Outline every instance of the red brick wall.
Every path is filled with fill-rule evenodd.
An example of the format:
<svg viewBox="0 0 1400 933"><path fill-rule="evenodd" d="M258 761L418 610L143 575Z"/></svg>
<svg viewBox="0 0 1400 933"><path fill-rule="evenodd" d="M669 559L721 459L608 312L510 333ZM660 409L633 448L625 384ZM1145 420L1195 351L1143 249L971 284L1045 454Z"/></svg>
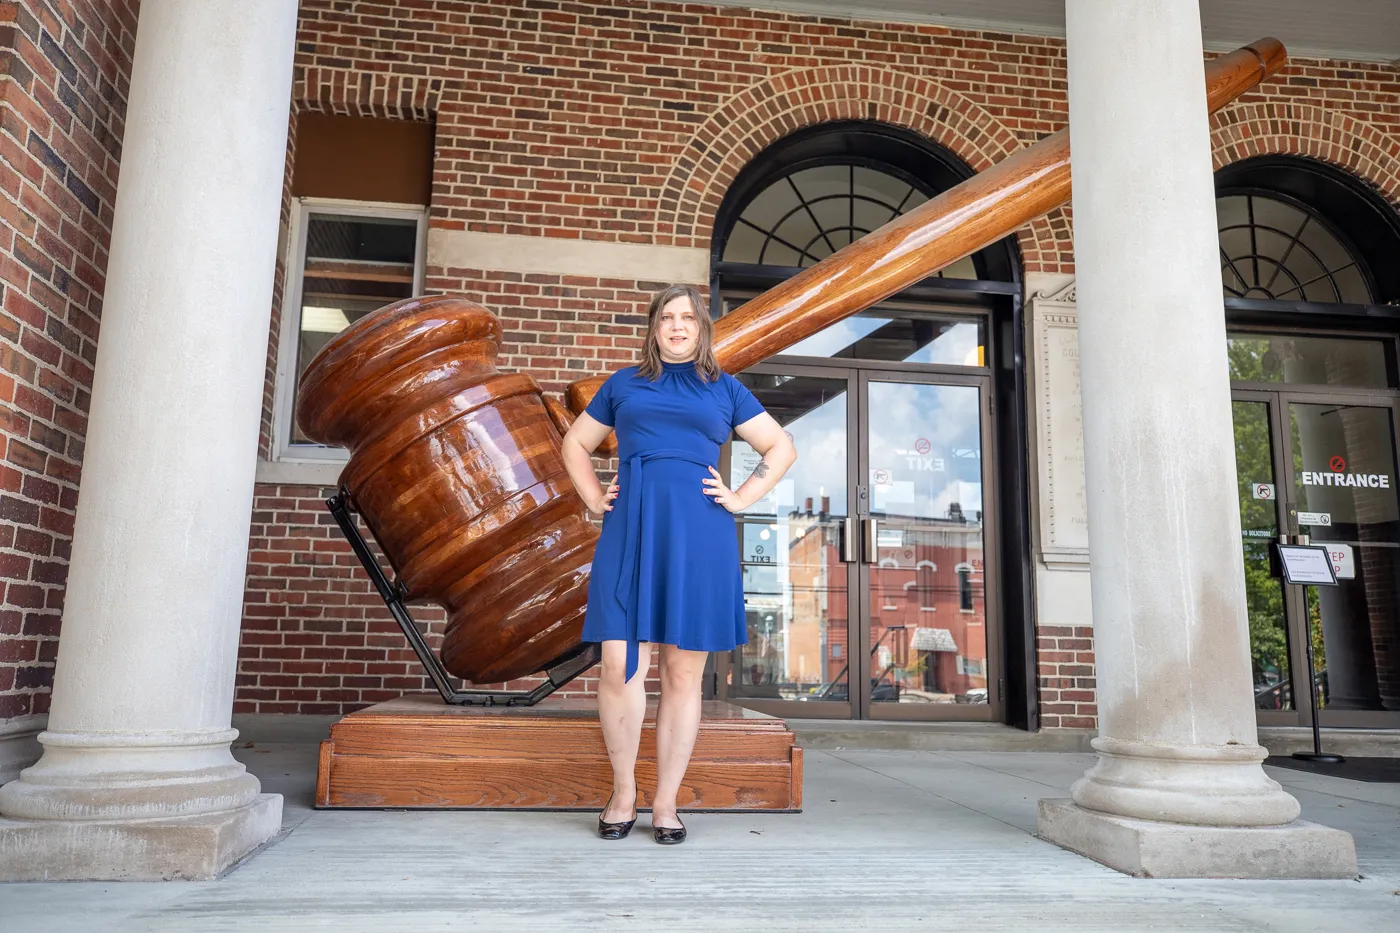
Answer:
<svg viewBox="0 0 1400 933"><path fill-rule="evenodd" d="M875 24L701 6L636 2L425 3L303 0L293 108L435 121L438 145L430 223L439 228L705 247L716 207L736 172L763 147L800 126L840 118L880 119L924 132L979 170L1064 124L1066 113L1063 44L1060 40L902 24ZM0 719L46 710L84 431L136 15L137 0L21 0L0 4L0 384ZM346 710L421 681L364 583L340 575L350 554L329 540L315 487L258 487L239 698L239 710ZM1333 162L1368 180L1393 202L1400 201L1400 68L1366 63L1300 61L1214 120L1218 163L1264 152L1300 153ZM554 391L579 374L614 368L633 351L646 284L432 268L430 288L462 291L502 313L509 337L503 365L527 369ZM1072 272L1068 213L1061 210L1018 235L1026 271ZM1044 662L1046 723L1070 725L1093 714L1078 693L1088 688L1079 659ZM1042 650L1081 654L1082 631L1040 629ZM265 410L270 413L278 320L274 314Z"/></svg>
<svg viewBox="0 0 1400 933"><path fill-rule="evenodd" d="M137 0L23 0L0 3L0 230L0 524L0 719L46 712L57 645L98 332L136 20Z"/></svg>
<svg viewBox="0 0 1400 933"><path fill-rule="evenodd" d="M1092 628L1087 626L1038 625L1037 630L1037 654L1040 670L1038 686L1041 704L1041 725L1046 728L1094 728L1097 721L1096 688Z"/></svg>
<svg viewBox="0 0 1400 933"><path fill-rule="evenodd" d="M716 208L738 171L761 149L801 126L836 119L874 119L909 127L943 144L979 171L1063 125L1068 116L1062 40L901 24L878 24L701 6L652 3L411 3L303 0L294 95L296 108L436 121L437 146L430 225L442 229L707 247ZM316 489L259 488L239 699L240 711L349 709L421 681L384 610L354 573L343 577L350 553L328 536ZM1371 64L1301 61L1214 119L1218 164L1261 152L1294 152L1332 161L1371 181L1394 203L1400 195L1400 68ZM584 374L616 369L634 354L648 283L430 267L428 290L461 292L500 313L507 331L501 366L531 372L551 392ZM1043 626L1038 628L1044 725L1087 728L1096 722L1091 628ZM1026 271L1073 272L1069 211L1058 211L1017 235Z"/></svg>

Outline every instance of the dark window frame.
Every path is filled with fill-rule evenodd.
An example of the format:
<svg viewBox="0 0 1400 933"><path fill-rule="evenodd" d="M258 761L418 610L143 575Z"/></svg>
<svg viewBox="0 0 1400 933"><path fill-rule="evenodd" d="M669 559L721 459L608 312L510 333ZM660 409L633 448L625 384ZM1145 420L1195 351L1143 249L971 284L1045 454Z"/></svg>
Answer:
<svg viewBox="0 0 1400 933"><path fill-rule="evenodd" d="M993 476L999 509L998 560L1002 568L1000 589L1003 683L988 686L1001 692L1006 723L1032 732L1040 730L1030 527L1029 427L1022 261L1015 233L973 254L978 280L927 278L898 296L979 310L988 315L987 364L992 376L993 429L997 463ZM800 269L723 262L728 237L745 205L773 180L806 166L873 160L881 171L897 170L922 182L921 189L932 197L977 174L952 152L910 130L878 122L845 120L824 123L796 131L768 147L739 172L717 210L711 240L711 314L720 315L722 290L768 289L791 277Z"/></svg>

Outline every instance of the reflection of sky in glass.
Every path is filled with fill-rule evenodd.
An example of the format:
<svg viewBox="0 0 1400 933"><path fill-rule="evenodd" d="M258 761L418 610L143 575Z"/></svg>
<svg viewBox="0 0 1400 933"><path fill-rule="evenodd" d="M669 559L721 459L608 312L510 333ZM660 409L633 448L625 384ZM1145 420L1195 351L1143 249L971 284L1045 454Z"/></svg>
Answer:
<svg viewBox="0 0 1400 933"><path fill-rule="evenodd" d="M979 326L971 322L961 322L955 324L932 341L905 358L904 362L932 364L978 366L982 363L979 357Z"/></svg>
<svg viewBox="0 0 1400 933"><path fill-rule="evenodd" d="M793 437L799 458L770 495L747 510L748 514L775 514L782 516L795 509L802 509L806 498L812 498L814 511L820 509L822 495L830 497L830 514L841 516L847 514L847 468L846 392L841 392L783 426ZM764 395L761 389L756 393L761 403ZM743 442L736 440L734 444L737 451Z"/></svg>
<svg viewBox="0 0 1400 933"><path fill-rule="evenodd" d="M980 340L980 325L972 321L950 322L945 320L941 324L942 330L929 341L902 358L904 362L940 365L982 366L979 350ZM858 315L837 322L782 352L788 355L828 358L847 352L860 340L874 334L883 327L894 322L894 318Z"/></svg>
<svg viewBox="0 0 1400 933"><path fill-rule="evenodd" d="M891 321L886 318L855 316L838 322L807 338L785 351L786 354L816 357L829 357L845 349Z"/></svg>
<svg viewBox="0 0 1400 933"><path fill-rule="evenodd" d="M959 504L967 520L976 520L982 507L980 417L979 392L974 386L935 386L875 382L870 385L870 417L869 440L873 510L887 514L926 518L949 518L951 503ZM927 451L920 454L922 440L927 442Z"/></svg>

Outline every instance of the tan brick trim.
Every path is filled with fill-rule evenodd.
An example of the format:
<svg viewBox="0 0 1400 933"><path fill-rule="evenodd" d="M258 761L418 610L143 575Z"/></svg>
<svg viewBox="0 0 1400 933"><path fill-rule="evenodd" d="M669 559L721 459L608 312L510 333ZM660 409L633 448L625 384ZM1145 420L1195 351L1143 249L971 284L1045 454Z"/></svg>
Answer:
<svg viewBox="0 0 1400 933"><path fill-rule="evenodd" d="M462 268L535 274L574 275L664 283L675 282L703 284L709 281L709 257L707 251L680 247L552 237L535 237L453 230L434 227L429 229L427 239L427 265L431 268Z"/></svg>

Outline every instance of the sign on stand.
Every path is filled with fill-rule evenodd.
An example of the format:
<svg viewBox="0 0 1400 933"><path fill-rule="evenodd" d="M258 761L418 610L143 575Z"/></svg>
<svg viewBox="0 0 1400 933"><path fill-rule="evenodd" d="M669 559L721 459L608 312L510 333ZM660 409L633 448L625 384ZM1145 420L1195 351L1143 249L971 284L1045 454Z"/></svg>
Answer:
<svg viewBox="0 0 1400 933"><path fill-rule="evenodd" d="M1290 584L1311 585L1338 585L1327 547L1311 545L1276 544L1285 581Z"/></svg>

